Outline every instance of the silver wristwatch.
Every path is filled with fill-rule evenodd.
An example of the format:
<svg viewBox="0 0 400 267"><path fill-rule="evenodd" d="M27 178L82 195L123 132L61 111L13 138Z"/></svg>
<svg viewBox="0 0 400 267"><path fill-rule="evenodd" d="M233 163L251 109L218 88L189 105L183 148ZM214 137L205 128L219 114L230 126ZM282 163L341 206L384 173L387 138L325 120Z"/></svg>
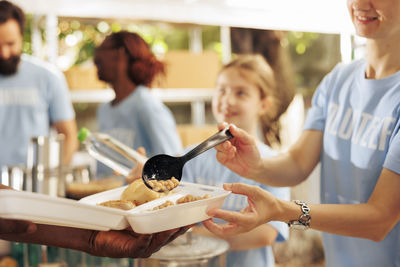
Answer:
<svg viewBox="0 0 400 267"><path fill-rule="evenodd" d="M288 222L288 226L293 228L296 229L303 230L307 230L310 226L311 216L309 215L310 209L305 202L303 202L299 200L295 200L292 202L294 202L301 207L302 214L300 216L298 220L293 220Z"/></svg>

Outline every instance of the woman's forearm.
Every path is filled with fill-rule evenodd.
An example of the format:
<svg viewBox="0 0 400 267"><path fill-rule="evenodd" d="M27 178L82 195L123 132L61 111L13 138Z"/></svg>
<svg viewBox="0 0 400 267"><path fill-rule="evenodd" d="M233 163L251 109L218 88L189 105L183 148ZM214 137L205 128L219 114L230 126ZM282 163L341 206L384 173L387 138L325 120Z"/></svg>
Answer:
<svg viewBox="0 0 400 267"><path fill-rule="evenodd" d="M262 165L263 167L259 171L252 179L257 182L263 184L276 187L281 187L294 186L299 184L304 181L307 177L307 175L303 174L296 163L292 158L290 154L286 153L272 158L266 158L262 159L263 164Z"/></svg>
<svg viewBox="0 0 400 267"><path fill-rule="evenodd" d="M322 231L341 235L357 237L369 239L375 241L382 241L384 238L397 222L372 205L366 203L364 204L336 205L318 205L314 207L315 211L311 225L312 228Z"/></svg>
<svg viewBox="0 0 400 267"><path fill-rule="evenodd" d="M339 235L350 236L369 239L376 241L381 241L395 224L395 221L385 217L383 213L366 203L364 204L350 204L346 205L342 204L322 204L308 205L311 210L310 214L311 218L310 225L311 228L320 231ZM285 214L278 220L286 222L296 220L300 217L301 213L300 207L297 204L288 202L284 204L286 207L282 209Z"/></svg>
<svg viewBox="0 0 400 267"><path fill-rule="evenodd" d="M283 186L294 186L299 184L305 180L313 170L320 160L320 156L322 144L322 135L321 131L312 130L308 130L303 132L301 136L296 143L292 146L290 150L275 157L266 158L262 158L262 167L255 171L254 177L250 177L258 182L272 186L282 187Z"/></svg>
<svg viewBox="0 0 400 267"><path fill-rule="evenodd" d="M368 201L362 204L323 204L309 205L311 219L310 226L314 229L335 234L349 236L371 239L371 240L378 241L382 240L400 220L400 196L397 189L400 188L400 175L385 169L384 169L372 194ZM298 219L301 214L300 206L292 202L283 201L279 201L278 216L278 220L286 222Z"/></svg>

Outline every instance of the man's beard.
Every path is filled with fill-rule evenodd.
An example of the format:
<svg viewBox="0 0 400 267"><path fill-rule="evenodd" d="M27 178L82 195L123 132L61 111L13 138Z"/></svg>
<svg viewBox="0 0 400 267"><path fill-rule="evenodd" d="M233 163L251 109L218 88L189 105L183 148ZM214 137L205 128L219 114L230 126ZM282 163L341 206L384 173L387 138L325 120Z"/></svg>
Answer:
<svg viewBox="0 0 400 267"><path fill-rule="evenodd" d="M1 59L0 57L0 74L6 75L10 75L16 73L20 59L20 55L15 55L17 56L11 56L10 58L6 59Z"/></svg>

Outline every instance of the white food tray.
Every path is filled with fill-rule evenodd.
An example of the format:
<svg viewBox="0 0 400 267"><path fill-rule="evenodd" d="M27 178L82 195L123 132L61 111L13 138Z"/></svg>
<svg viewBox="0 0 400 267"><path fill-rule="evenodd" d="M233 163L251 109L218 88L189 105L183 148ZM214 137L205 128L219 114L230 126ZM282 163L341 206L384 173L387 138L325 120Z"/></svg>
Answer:
<svg viewBox="0 0 400 267"><path fill-rule="evenodd" d="M176 188L168 195L141 205L133 209L123 212L127 221L134 231L138 233L151 233L158 232L180 227L191 224L197 223L210 218L206 213L209 209L222 207L225 198L230 192L217 187L184 182L181 182L177 188ZM127 186L122 187L89 196L82 199L78 202L94 205L109 200L118 200L124 190ZM162 204L168 200L174 202L178 199L189 194L202 197L206 194L210 195L210 198L195 201L166 207L158 210L152 210L153 208Z"/></svg>
<svg viewBox="0 0 400 267"><path fill-rule="evenodd" d="M90 205L73 200L48 196L43 194L21 191L2 189L0 191L0 218L29 220L38 223L89 229L106 231L112 229L120 230L125 228L129 225L126 220L124 214L121 210L111 210L105 207Z"/></svg>
<svg viewBox="0 0 400 267"><path fill-rule="evenodd" d="M226 191L221 188L191 183L181 182L179 186L166 196L141 205L131 210L127 211L96 205L99 203L110 200L117 200L127 186L121 187L96 194L86 197L78 201L62 198L53 197L41 194L22 191L0 189L0 217L3 218L29 220L39 223L105 231L110 230L121 230L131 226L134 231L138 233L152 233L171 229L200 222L210 217L205 212L212 208L220 208L225 198L230 192ZM153 208L162 204L168 200L175 202L179 198L189 194L195 196L203 196L207 194L211 196L210 198L171 206L158 210L152 210Z"/></svg>

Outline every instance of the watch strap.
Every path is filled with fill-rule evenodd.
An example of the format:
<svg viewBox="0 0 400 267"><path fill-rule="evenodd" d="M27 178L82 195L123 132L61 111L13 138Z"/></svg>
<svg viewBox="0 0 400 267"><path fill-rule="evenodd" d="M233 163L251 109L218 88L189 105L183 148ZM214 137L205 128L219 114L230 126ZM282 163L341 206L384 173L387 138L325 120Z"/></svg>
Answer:
<svg viewBox="0 0 400 267"><path fill-rule="evenodd" d="M295 224L304 226L304 229L308 229L310 226L311 217L309 213L310 212L310 208L308 207L307 203L299 200L294 200L292 201L301 207L302 214L300 215L298 220L293 220L288 222L288 226L290 227Z"/></svg>

